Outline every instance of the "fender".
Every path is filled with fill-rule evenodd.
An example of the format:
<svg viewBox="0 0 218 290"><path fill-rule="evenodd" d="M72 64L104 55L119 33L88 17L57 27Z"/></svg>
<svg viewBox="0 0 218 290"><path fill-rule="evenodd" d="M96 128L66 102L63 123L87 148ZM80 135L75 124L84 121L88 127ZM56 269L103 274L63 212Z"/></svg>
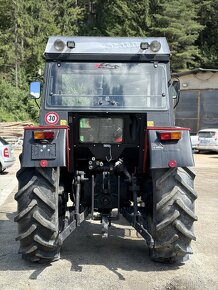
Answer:
<svg viewBox="0 0 218 290"><path fill-rule="evenodd" d="M161 128L155 127L147 127L148 137L148 157L150 160L150 169L160 168L179 167L183 167L194 166L194 162L190 137L189 128L173 127L168 127L170 128L165 127ZM169 140L161 141L158 135L163 132L181 132L181 139L177 140Z"/></svg>
<svg viewBox="0 0 218 290"><path fill-rule="evenodd" d="M68 130L69 130L68 126L30 126L24 128L24 137L22 158L21 163L21 167L65 167L65 166L69 167L69 153L68 134ZM34 132L40 132L53 132L54 138L47 140L34 140Z"/></svg>

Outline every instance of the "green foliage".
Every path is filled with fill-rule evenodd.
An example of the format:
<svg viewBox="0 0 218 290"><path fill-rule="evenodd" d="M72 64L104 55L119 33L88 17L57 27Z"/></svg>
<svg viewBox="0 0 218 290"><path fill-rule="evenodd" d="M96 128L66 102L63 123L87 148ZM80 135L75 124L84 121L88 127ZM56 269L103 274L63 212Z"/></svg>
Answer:
<svg viewBox="0 0 218 290"><path fill-rule="evenodd" d="M82 30L83 34L91 35L106 36L144 36L148 34L148 27L150 23L149 6L149 0L143 0L139 1L131 0L107 0L103 1L99 0L95 0L93 1L88 1L88 7L85 13L85 18L84 16L85 23Z"/></svg>
<svg viewBox="0 0 218 290"><path fill-rule="evenodd" d="M15 0L11 1L0 0L0 49L0 88L1 92L0 101L0 120L22 120L31 118L36 119L38 114L34 102L27 98L29 81L39 79L38 71L43 69L44 64L43 55L48 37L52 35L82 35L105 36L165 36L169 43L172 54L171 62L174 72L201 66L208 67L218 67L218 47L216 42L218 33L218 0L116 0L43 0L33 1Z"/></svg>
<svg viewBox="0 0 218 290"><path fill-rule="evenodd" d="M1 94L0 111L0 122L5 121L22 121L31 119L36 121L38 117L38 110L36 106L33 102L34 101L30 101L28 96L25 92L25 91L17 88L12 85L8 82L4 80L0 80L0 90Z"/></svg>
<svg viewBox="0 0 218 290"><path fill-rule="evenodd" d="M161 1L157 4L156 9L159 12L153 15L153 21L152 30L156 35L161 36L165 36L169 43L172 54L172 66L174 71L183 70L189 68L193 68L196 64L196 58L199 57L199 49L195 43L199 35L199 32L204 28L197 22L197 14L198 10L196 4L189 0L170 0L168 1Z"/></svg>
<svg viewBox="0 0 218 290"><path fill-rule="evenodd" d="M59 0L54 7L55 7L54 11L55 19L55 23L61 35L77 35L79 31L79 27L78 23L83 20L83 18L84 8L78 6L76 2L80 2L76 0Z"/></svg>
<svg viewBox="0 0 218 290"><path fill-rule="evenodd" d="M199 10L198 14L200 23L203 25L204 29L200 32L197 44L201 49L200 54L200 60L203 66L213 68L217 68L218 66L218 47L217 43L218 29L218 0L204 0L202 1L196 0L197 5L198 3Z"/></svg>

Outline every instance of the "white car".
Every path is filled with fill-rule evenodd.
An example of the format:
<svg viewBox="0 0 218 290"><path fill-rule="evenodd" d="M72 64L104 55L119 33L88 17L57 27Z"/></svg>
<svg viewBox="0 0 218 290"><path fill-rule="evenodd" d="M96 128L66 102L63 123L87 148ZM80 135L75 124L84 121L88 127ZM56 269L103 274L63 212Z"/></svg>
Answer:
<svg viewBox="0 0 218 290"><path fill-rule="evenodd" d="M0 173L5 170L5 169L10 167L14 164L16 159L15 159L13 151L12 145L10 144L2 138L0 136Z"/></svg>
<svg viewBox="0 0 218 290"><path fill-rule="evenodd" d="M203 129L198 132L198 144L195 145L194 149L198 150L199 151L213 151L218 152L218 127L216 130L216 128L214 129Z"/></svg>
<svg viewBox="0 0 218 290"><path fill-rule="evenodd" d="M198 135L192 135L191 137L191 141L192 149L195 150L197 145L199 144L199 140Z"/></svg>

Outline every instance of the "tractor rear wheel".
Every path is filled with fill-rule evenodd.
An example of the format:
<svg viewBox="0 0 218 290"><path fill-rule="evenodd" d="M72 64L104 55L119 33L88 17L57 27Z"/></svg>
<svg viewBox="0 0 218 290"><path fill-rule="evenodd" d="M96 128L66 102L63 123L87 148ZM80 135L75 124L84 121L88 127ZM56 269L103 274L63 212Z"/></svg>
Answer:
<svg viewBox="0 0 218 290"><path fill-rule="evenodd" d="M59 168L22 168L18 171L17 175L19 186L15 198L18 204L17 214L15 220L18 224L18 235L16 240L20 241L20 246L19 253L21 253L23 258L32 261L53 261L59 259L60 248L58 236L59 236L58 198L59 182Z"/></svg>
<svg viewBox="0 0 218 290"><path fill-rule="evenodd" d="M153 216L150 220L149 227L154 239L154 247L150 252L151 258L155 261L169 263L179 263L187 260L192 252L191 245L190 246L192 240L196 240L193 230L193 222L197 220L197 217L194 212L194 201L197 197L197 196L193 188L193 183L195 176L192 170L186 167L187 168L156 169L152 171L153 197Z"/></svg>

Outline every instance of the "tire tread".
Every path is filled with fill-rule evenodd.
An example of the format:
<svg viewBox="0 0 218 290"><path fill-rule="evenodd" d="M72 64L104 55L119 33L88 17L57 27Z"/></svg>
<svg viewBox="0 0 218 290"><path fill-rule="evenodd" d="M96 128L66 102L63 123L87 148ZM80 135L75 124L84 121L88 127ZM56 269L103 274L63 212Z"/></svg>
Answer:
<svg viewBox="0 0 218 290"><path fill-rule="evenodd" d="M15 220L18 224L18 235L16 240L20 242L20 248L19 252L21 253L23 258L34 262L44 260L56 260L59 255L60 250L59 241L59 232L58 207L58 198L57 178L59 178L59 172L53 168L48 168L44 169L40 168L23 168L18 171L17 176L19 184L19 189L15 196L18 203L18 208Z"/></svg>
<svg viewBox="0 0 218 290"><path fill-rule="evenodd" d="M180 262L187 258L192 252L190 244L192 240L196 240L192 227L193 222L197 220L197 217L194 212L194 202L197 197L197 195L193 188L193 183L195 175L192 169L186 168L175 168L171 169L166 169L154 170L152 175L153 179L154 205L154 227L150 226L153 231L153 235L155 240L154 247L151 252L153 260L161 262Z"/></svg>

